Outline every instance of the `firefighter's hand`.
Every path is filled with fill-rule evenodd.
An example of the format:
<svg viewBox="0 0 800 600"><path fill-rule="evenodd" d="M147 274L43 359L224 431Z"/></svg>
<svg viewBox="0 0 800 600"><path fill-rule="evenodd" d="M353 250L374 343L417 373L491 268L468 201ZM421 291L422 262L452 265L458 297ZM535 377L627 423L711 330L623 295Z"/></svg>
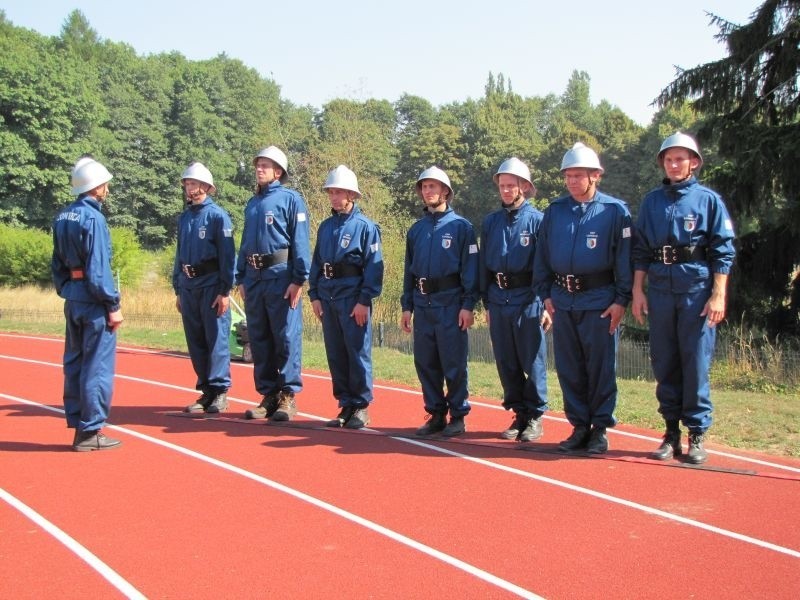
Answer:
<svg viewBox="0 0 800 600"><path fill-rule="evenodd" d="M474 313L472 310L460 309L458 317L458 324L460 329L464 331L468 330L473 324L474 320Z"/></svg>
<svg viewBox="0 0 800 600"><path fill-rule="evenodd" d="M544 332L548 332L551 329L553 321L552 317L549 311L545 310L542 313L540 320L540 324Z"/></svg>
<svg viewBox="0 0 800 600"><path fill-rule="evenodd" d="M624 306L615 303L610 306L601 314L601 318L610 317L609 334L614 334L622 319L625 313L626 309Z"/></svg>
<svg viewBox="0 0 800 600"><path fill-rule="evenodd" d="M350 315L356 322L361 327L365 326L369 318L370 310L368 306L358 303L357 303L354 308Z"/></svg>
<svg viewBox="0 0 800 600"><path fill-rule="evenodd" d="M229 305L229 301L230 301L228 296L217 295L214 301L211 306L216 309L218 318L222 316L227 312Z"/></svg>
<svg viewBox="0 0 800 600"><path fill-rule="evenodd" d="M108 326L112 331L116 331L116 330L122 323L124 319L121 310L118 310L113 312L108 313Z"/></svg>
<svg viewBox="0 0 800 600"><path fill-rule="evenodd" d="M240 284L236 287L238 287L238 291L242 301L246 301L245 287L244 284Z"/></svg>
<svg viewBox="0 0 800 600"><path fill-rule="evenodd" d="M288 287L284 295L284 299L288 299L292 309L296 309L300 300L300 297L302 293L302 285L291 283Z"/></svg>
<svg viewBox="0 0 800 600"><path fill-rule="evenodd" d="M323 310L322 305L320 300L313 300L311 303L313 312L316 318L320 321L322 321Z"/></svg>
<svg viewBox="0 0 800 600"><path fill-rule="evenodd" d="M412 311L403 311L401 319L401 326L404 332L409 333L413 330L411 328L412 318Z"/></svg>

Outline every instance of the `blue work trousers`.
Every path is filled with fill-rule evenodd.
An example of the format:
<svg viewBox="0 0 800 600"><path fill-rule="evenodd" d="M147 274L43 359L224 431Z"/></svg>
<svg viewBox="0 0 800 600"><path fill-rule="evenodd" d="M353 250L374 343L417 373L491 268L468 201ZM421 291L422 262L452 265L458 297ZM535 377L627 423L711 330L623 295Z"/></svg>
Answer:
<svg viewBox="0 0 800 600"><path fill-rule="evenodd" d="M231 324L230 308L221 316L217 317L217 309L212 305L218 293L218 285L199 288L180 288L181 313L186 340L193 368L197 376L196 389L212 394L226 392L231 386L229 339Z"/></svg>
<svg viewBox="0 0 800 600"><path fill-rule="evenodd" d="M618 342L618 330L613 334L609 334L610 318L601 318L602 310L585 310L581 311L555 310L553 326L555 364L562 391L566 416L572 426L585 426L612 427L617 423L614 414L617 397L616 370L616 357Z"/></svg>
<svg viewBox="0 0 800 600"><path fill-rule="evenodd" d="M332 378L333 394L340 408L348 406L365 407L373 401L372 367L371 353L372 345L372 330L371 317L364 326L359 326L351 315L358 298L354 297L335 300L320 299L323 311L322 322L327 359Z"/></svg>
<svg viewBox="0 0 800 600"><path fill-rule="evenodd" d="M540 322L541 306L538 302L522 306L490 304L490 334L498 373L503 390L503 406L508 410L534 418L539 418L547 409L546 352L546 342Z"/></svg>
<svg viewBox="0 0 800 600"><path fill-rule="evenodd" d="M96 431L105 426L108 417L113 391L117 336L107 325L107 311L103 305L66 300L64 306L66 320L65 347L63 359L64 384L63 397L67 426L83 431Z"/></svg>
<svg viewBox="0 0 800 600"><path fill-rule="evenodd" d="M695 293L678 294L649 290L648 298L651 362L657 383L656 394L659 404L659 411L666 421L682 421L689 430L695 433L703 433L711 426L713 409L710 397L709 370L715 347L716 329L708 326L706 317L699 316L710 296L710 290L702 290Z"/></svg>
<svg viewBox="0 0 800 600"><path fill-rule="evenodd" d="M274 394L284 390L295 393L302 391L301 365L302 353L302 297L295 309L291 308L288 299L283 298L289 283L282 279L272 280L246 280L246 296L245 307L247 327L254 363L254 381L256 390L263 395Z"/></svg>
<svg viewBox="0 0 800 600"><path fill-rule="evenodd" d="M449 411L452 418L469 414L467 361L468 355L468 333L458 327L458 315L461 307L458 303L445 306L415 306L413 322L414 363L422 389L426 412L431 414L440 413L445 414Z"/></svg>

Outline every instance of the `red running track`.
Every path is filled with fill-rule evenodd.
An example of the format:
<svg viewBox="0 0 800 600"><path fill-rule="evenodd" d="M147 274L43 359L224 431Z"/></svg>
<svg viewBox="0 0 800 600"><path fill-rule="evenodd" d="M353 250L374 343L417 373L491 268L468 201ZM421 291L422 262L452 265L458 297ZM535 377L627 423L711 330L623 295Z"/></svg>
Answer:
<svg viewBox="0 0 800 600"><path fill-rule="evenodd" d="M75 454L61 411L61 339L0 335L0 598L83 598L89 596L168 598L673 598L800 598L799 461L739 452L715 445L707 468L681 467L677 461L664 464L646 459L659 434L619 425L610 435L611 451L603 458L561 456L553 449L571 430L562 417L548 416L543 440L525 446L496 437L511 419L496 403L474 398L466 437L457 441L413 438L413 431L424 419L421 396L414 390L377 385L370 431L329 430L321 425L338 412L326 375L307 372L296 421L284 426L241 420L244 409L257 403L250 365L234 363L230 411L220 418L188 418L178 412L196 397L193 372L186 356L120 347L109 434L124 440L120 450Z"/></svg>

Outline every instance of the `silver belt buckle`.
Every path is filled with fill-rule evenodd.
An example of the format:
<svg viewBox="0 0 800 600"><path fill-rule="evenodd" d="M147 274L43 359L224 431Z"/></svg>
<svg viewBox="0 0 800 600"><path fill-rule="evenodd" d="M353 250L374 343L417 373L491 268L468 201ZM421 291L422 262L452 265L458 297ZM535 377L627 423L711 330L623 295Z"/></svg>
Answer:
<svg viewBox="0 0 800 600"><path fill-rule="evenodd" d="M662 262L666 265L670 265L674 264L673 250L673 246L669 245L666 245L661 247L662 257Z"/></svg>
<svg viewBox="0 0 800 600"><path fill-rule="evenodd" d="M425 295L427 294L424 290L425 283L427 279L427 278L423 277L419 277L421 278L418 278L416 286L418 290L421 294Z"/></svg>

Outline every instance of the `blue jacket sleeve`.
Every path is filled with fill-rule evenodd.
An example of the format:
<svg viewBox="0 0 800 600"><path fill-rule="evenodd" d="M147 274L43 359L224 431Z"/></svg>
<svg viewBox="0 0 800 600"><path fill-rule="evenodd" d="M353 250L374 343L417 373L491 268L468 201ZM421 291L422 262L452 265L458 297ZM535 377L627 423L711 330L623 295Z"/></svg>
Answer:
<svg viewBox="0 0 800 600"><path fill-rule="evenodd" d="M375 224L365 229L365 239L363 240L364 256L364 262L363 283L359 294L358 303L367 306L371 306L372 301L379 296L382 290L384 271L380 228Z"/></svg>
<svg viewBox="0 0 800 600"><path fill-rule="evenodd" d="M468 310L473 310L478 300L480 292L479 287L479 253L477 241L474 229L471 224L468 224L465 241L462 248L461 265L461 280L463 289L462 304L462 308Z"/></svg>
<svg viewBox="0 0 800 600"><path fill-rule="evenodd" d="M84 243L84 249L86 260L84 267L84 275L89 293L95 298L98 303L105 305L108 312L118 311L120 307L120 297L115 288L111 267L110 240L107 227L105 222L99 222L95 217L85 220Z"/></svg>

